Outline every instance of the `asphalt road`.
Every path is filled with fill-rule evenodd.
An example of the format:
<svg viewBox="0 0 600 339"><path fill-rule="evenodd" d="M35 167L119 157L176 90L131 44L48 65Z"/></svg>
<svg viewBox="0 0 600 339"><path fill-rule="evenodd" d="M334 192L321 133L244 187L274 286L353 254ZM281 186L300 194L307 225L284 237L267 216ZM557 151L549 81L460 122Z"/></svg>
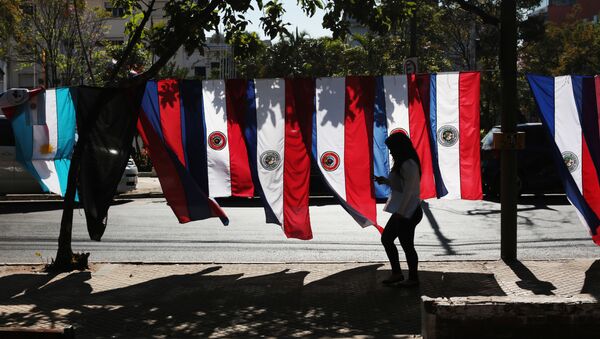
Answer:
<svg viewBox="0 0 600 339"><path fill-rule="evenodd" d="M89 241L82 209L76 210L74 218L73 247L75 251L91 252L90 260L100 262L213 262L218 263L317 262L369 262L387 260L374 227L360 228L344 210L329 199L316 199L311 207L311 218L314 240L306 241L286 238L279 226L265 223L263 209L250 202L223 202L224 208L230 219L230 226L223 226L215 219L179 224L164 199L119 200L109 211L108 227L101 243ZM500 256L500 203L490 201L430 200L425 208L425 217L417 228L415 242L421 260L431 261L452 260L497 260ZM543 198L527 197L521 199L518 206L518 259L600 258L600 248L593 244L587 231L579 221L574 209L563 195ZM34 263L48 260L55 255L62 207L60 201L1 201L0 206L0 263ZM381 203L378 207L379 222L384 225L390 215L383 212Z"/></svg>

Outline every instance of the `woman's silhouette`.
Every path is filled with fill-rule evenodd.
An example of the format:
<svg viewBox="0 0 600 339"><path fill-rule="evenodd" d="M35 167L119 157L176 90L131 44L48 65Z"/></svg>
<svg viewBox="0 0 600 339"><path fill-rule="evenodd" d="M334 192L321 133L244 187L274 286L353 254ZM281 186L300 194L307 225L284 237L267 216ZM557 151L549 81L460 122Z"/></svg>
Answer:
<svg viewBox="0 0 600 339"><path fill-rule="evenodd" d="M421 171L419 158L410 140L405 134L400 132L390 135L385 141L394 162L388 177L375 177L374 180L381 184L385 184L391 187L391 193L383 210L392 214L385 227L381 240L391 265L392 273L390 277L382 281L382 283L403 286L415 286L419 284L418 271L418 256L414 246L414 238L416 225L420 222L423 216L420 197L420 181ZM394 241L398 238L405 254L409 270L408 279L405 280L400 265L398 251Z"/></svg>

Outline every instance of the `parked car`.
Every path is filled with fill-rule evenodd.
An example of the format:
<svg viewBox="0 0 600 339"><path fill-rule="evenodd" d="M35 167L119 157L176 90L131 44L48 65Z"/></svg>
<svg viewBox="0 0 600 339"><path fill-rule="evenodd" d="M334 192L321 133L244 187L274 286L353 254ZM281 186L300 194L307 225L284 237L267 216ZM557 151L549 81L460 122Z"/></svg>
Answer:
<svg viewBox="0 0 600 339"><path fill-rule="evenodd" d="M519 194L526 193L542 194L547 193L563 193L564 191L554 161L552 154L552 142L541 123L527 123L523 124L518 124L516 130L519 132L525 132L525 149L517 151L517 185ZM481 162L483 190L486 195L498 195L500 191L500 151L492 149L493 137L493 133L500 132L500 126L494 126L484 137L481 141Z"/></svg>
<svg viewBox="0 0 600 339"><path fill-rule="evenodd" d="M14 138L12 128L8 119L0 117L0 195L7 194L28 194L43 193L43 190L37 181L20 163L16 161L16 151ZM138 170L133 160L130 158L119 183L117 190L118 195L133 190L137 187L138 177Z"/></svg>

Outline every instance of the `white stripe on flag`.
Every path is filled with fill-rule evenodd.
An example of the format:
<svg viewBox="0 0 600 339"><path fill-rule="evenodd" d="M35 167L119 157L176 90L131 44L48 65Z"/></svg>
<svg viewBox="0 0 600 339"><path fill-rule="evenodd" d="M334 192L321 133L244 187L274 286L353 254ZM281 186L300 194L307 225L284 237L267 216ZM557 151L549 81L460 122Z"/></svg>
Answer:
<svg viewBox="0 0 600 339"><path fill-rule="evenodd" d="M202 88L204 113L206 129L207 161L207 166L209 190L210 197L227 197L231 196L230 158L227 119L225 91L225 82L222 80L209 80L203 82ZM221 134L225 137L221 142L225 142L224 148L217 145L211 146L211 139L218 141Z"/></svg>
<svg viewBox="0 0 600 339"><path fill-rule="evenodd" d="M284 170L283 165L284 161L285 129L285 79L255 79L256 103L257 125L257 163L259 180L267 201L281 225L283 225L283 190L284 186L283 179Z"/></svg>
<svg viewBox="0 0 600 339"><path fill-rule="evenodd" d="M406 75L400 75L396 76L383 76L385 99L385 104L387 123L387 127L388 137L396 129L404 130L410 138L409 112L408 93L408 84ZM389 160L390 167L393 166L393 159L390 153Z"/></svg>
<svg viewBox="0 0 600 339"><path fill-rule="evenodd" d="M318 78L316 81L316 120L317 140L317 161L322 172L327 182L336 193L345 201L346 197L344 155L345 129L344 131L345 113L345 78ZM327 170L323 168L321 158L327 152L334 152L337 156L337 167L333 170Z"/></svg>
<svg viewBox="0 0 600 339"><path fill-rule="evenodd" d="M440 135L440 131L452 131L458 133L459 129L459 72L451 72L447 73L438 73L436 79L437 134L437 138L438 160L442 179L449 193L443 198L448 199L461 199L460 154L459 150L460 136L458 134L458 140L452 145L444 145L440 143L440 139L444 135Z"/></svg>
<svg viewBox="0 0 600 339"><path fill-rule="evenodd" d="M571 76L560 76L555 78L555 141L563 157L563 158L570 152L576 156L577 162L577 167L570 172L580 191L583 192L582 183L582 168L581 164L582 158L582 141L581 126L573 92L572 81Z"/></svg>
<svg viewBox="0 0 600 339"><path fill-rule="evenodd" d="M40 98L36 107L37 113L45 113L44 119L46 124L37 124L32 126L33 142L32 159L32 163L42 181L51 192L62 195L61 187L54 161L58 145L57 128L58 123L57 118L56 91L52 89L45 91L44 100L42 100L42 96L37 96ZM39 103L45 101L44 106L45 110L40 112L41 108Z"/></svg>

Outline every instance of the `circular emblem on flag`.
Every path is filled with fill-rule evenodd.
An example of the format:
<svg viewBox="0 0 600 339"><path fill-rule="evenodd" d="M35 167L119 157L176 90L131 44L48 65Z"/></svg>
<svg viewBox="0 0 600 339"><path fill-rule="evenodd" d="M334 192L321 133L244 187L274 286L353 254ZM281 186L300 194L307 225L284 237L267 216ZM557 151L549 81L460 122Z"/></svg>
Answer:
<svg viewBox="0 0 600 339"><path fill-rule="evenodd" d="M396 128L391 131L390 135L397 133L402 133L407 136L409 136L407 131L405 129L401 128Z"/></svg>
<svg viewBox="0 0 600 339"><path fill-rule="evenodd" d="M338 154L332 151L327 151L322 154L320 158L320 161L323 169L327 171L334 171L338 168L340 163L340 159Z"/></svg>
<svg viewBox="0 0 600 339"><path fill-rule="evenodd" d="M226 146L227 142L226 136L221 132L219 131L215 131L210 134L208 138L209 144L210 147L215 150L221 150Z"/></svg>
<svg viewBox="0 0 600 339"><path fill-rule="evenodd" d="M437 132L437 136L439 144L446 147L450 147L456 144L458 140L459 136L458 130L453 126L449 125L445 125L441 127L440 127Z"/></svg>
<svg viewBox="0 0 600 339"><path fill-rule="evenodd" d="M269 171L272 171L278 168L281 162L281 157L279 153L273 150L269 150L264 152L260 155L260 162L263 168Z"/></svg>
<svg viewBox="0 0 600 339"><path fill-rule="evenodd" d="M579 164L579 160L576 154L572 152L568 151L566 151L561 153L564 162L570 172L573 172L578 168Z"/></svg>

